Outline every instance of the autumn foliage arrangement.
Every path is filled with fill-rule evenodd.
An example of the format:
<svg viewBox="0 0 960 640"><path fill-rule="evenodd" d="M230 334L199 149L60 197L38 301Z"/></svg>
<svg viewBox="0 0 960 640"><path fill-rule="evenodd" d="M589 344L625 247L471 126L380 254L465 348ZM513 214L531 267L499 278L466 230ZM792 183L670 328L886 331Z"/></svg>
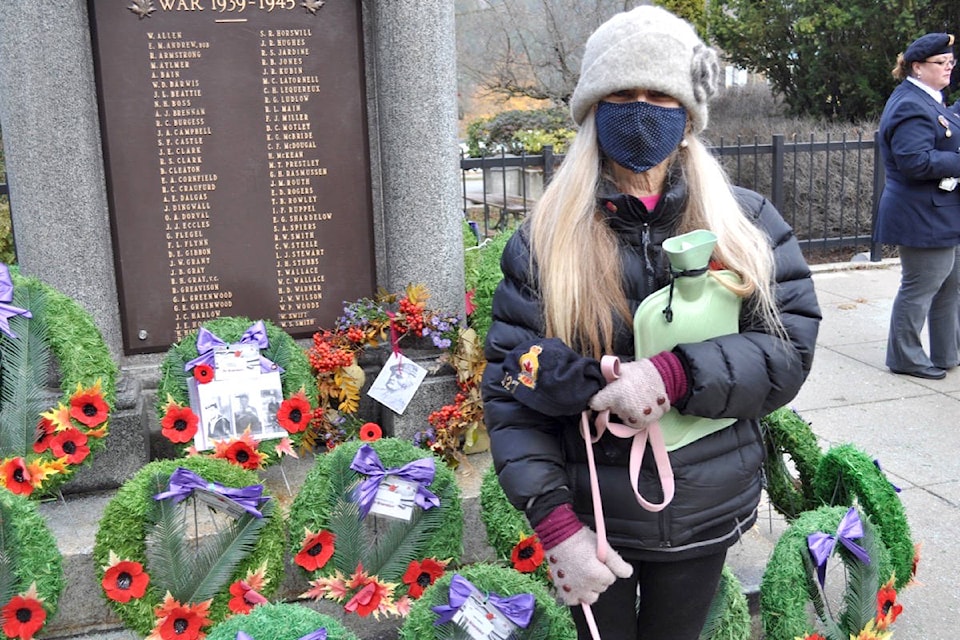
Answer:
<svg viewBox="0 0 960 640"><path fill-rule="evenodd" d="M366 377L362 366L364 353L368 350L382 348L400 350L417 339L429 339L432 346L445 352L437 361L437 368L448 362L456 368L457 354L466 331L460 317L428 308L429 290L423 284L410 284L400 293L390 293L381 289L375 296L344 304L343 312L332 329L324 329L315 333L308 355L316 380L318 403L307 438L314 449L331 449L344 442L361 436L365 421L359 417L361 393ZM432 450L442 453L444 443L434 436L427 446L438 445ZM459 395L455 403L466 402Z"/></svg>

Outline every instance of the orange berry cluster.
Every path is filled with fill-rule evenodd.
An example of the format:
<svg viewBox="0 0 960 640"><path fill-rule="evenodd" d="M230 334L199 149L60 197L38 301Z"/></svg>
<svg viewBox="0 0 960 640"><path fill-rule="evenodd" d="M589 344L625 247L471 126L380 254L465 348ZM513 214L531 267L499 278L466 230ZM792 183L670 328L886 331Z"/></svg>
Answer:
<svg viewBox="0 0 960 640"><path fill-rule="evenodd" d="M363 330L359 327L355 326L351 326L346 332L346 337L352 342L356 343L360 343L364 342L365 338L365 334Z"/></svg>
<svg viewBox="0 0 960 640"><path fill-rule="evenodd" d="M329 338L330 334L327 332L322 335L318 333L314 337L314 345L310 350L308 355L311 366L317 371L323 373L331 372L344 367L350 366L353 361L353 355L351 352L336 348L330 343Z"/></svg>
<svg viewBox="0 0 960 640"><path fill-rule="evenodd" d="M411 302L409 298L402 298L398 304L399 311L403 314L405 323L408 330L418 336L423 336L424 320L423 316L424 306Z"/></svg>
<svg viewBox="0 0 960 640"><path fill-rule="evenodd" d="M431 413L428 417L428 423L432 425L437 431L439 431L449 428L449 426L462 418L462 413L459 408L459 395L458 400L453 404L446 405L439 409Z"/></svg>

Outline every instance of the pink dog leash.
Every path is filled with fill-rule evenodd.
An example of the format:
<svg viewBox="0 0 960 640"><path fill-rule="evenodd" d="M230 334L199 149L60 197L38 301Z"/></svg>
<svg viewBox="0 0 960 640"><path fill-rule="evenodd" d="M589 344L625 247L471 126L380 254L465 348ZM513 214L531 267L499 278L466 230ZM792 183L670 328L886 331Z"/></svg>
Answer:
<svg viewBox="0 0 960 640"><path fill-rule="evenodd" d="M673 500L675 489L674 477L659 422L653 422L639 429L609 421L609 410L599 412L596 423L597 437L591 437L589 423L589 410L581 413L581 435L585 439L597 538L597 557L601 562L605 562L609 546L607 540L593 446L608 429L615 437L632 438L629 466L629 475L633 492L639 504L648 511L659 512ZM648 442L653 452L664 497L661 503L653 503L645 499L637 490L643 455ZM619 377L619 358L612 356L604 356L601 360L601 370L607 381L611 382ZM593 640L601 640L590 604L580 603Z"/></svg>

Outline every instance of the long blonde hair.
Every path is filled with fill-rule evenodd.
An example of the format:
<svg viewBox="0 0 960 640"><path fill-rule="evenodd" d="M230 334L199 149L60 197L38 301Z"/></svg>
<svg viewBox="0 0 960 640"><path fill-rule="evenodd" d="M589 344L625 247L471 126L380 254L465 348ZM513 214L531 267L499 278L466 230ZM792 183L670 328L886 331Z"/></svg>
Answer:
<svg viewBox="0 0 960 640"><path fill-rule="evenodd" d="M530 221L531 259L537 265L544 310L547 336L559 338L587 355L598 357L613 350L614 314L631 323L629 307L622 286L622 270L616 236L597 212L596 195L602 171L602 161L597 144L593 113L584 118L580 129L559 169L532 211ZM743 285L735 291L748 300L769 329L776 333L783 333L773 293L773 259L769 238L747 218L734 197L723 169L695 134L687 134L685 146L677 151L688 189L687 201L677 233L709 228L718 237L713 257L741 277Z"/></svg>

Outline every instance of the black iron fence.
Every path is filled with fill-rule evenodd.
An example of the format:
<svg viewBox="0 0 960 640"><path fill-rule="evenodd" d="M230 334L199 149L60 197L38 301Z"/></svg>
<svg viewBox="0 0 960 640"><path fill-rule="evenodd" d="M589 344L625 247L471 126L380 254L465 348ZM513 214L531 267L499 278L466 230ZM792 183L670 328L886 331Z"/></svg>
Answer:
<svg viewBox="0 0 960 640"><path fill-rule="evenodd" d="M851 255L868 252L870 260L877 261L881 258L880 246L871 239L876 207L884 182L883 167L879 160L877 133L865 140L862 134L853 139L843 138L817 141L812 134L807 140L788 139L783 135L774 135L769 142L735 140L734 145L722 140L709 148L720 160L734 184L750 188L769 198L793 227L805 252L843 250ZM482 158L461 158L462 187L464 212L484 235L495 233L521 218L537 199L563 156L553 154L551 147L544 147L543 154L514 156L503 153Z"/></svg>

